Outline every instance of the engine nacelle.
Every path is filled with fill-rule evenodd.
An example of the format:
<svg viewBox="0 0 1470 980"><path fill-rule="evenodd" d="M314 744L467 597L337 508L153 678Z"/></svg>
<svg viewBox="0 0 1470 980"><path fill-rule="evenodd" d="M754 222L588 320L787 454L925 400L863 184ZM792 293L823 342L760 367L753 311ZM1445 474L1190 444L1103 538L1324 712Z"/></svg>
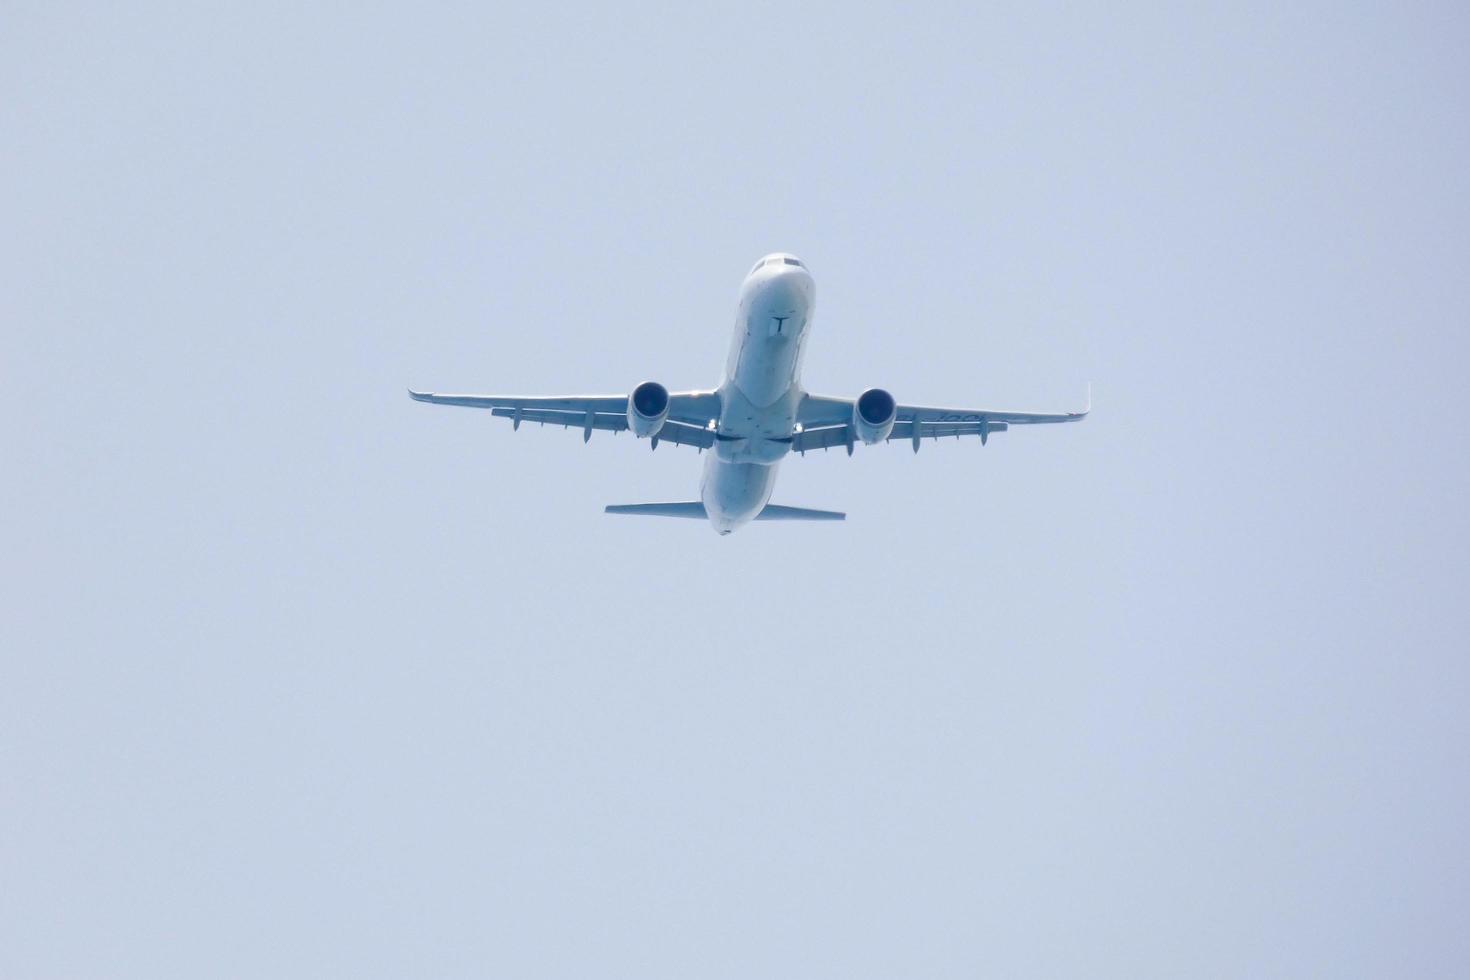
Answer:
<svg viewBox="0 0 1470 980"><path fill-rule="evenodd" d="M854 403L852 426L857 437L865 444L880 443L888 438L894 426L897 412L897 404L892 395L885 390L877 388L870 388L862 393Z"/></svg>
<svg viewBox="0 0 1470 980"><path fill-rule="evenodd" d="M661 429L668 415L670 404L670 398L668 390L660 384L650 381L638 385L630 395L627 410L627 416L630 428L636 436L643 438L655 436Z"/></svg>

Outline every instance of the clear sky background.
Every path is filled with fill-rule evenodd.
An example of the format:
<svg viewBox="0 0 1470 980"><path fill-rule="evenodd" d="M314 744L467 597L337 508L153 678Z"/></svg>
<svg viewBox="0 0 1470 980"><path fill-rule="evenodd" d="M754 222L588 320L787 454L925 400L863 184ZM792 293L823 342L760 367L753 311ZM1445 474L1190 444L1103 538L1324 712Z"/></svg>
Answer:
<svg viewBox="0 0 1470 980"><path fill-rule="evenodd" d="M1470 655L1467 382L1470 377L1470 17L1461 3L829 7L751 3L652 7L7 4L0 14L0 536L0 974L9 977L474 977L1464 976L1470 972ZM546 394L715 385L728 347L737 285L757 256L780 248L803 256L819 283L807 386L843 396L880 384L903 401L1039 411L1076 409L1095 383L1095 415L1083 424L910 449L900 444L787 461L774 500L850 512L846 525L758 525L721 540L704 523L605 518L604 503L695 498L701 459L691 450L507 424L478 412L410 403L404 387Z"/></svg>

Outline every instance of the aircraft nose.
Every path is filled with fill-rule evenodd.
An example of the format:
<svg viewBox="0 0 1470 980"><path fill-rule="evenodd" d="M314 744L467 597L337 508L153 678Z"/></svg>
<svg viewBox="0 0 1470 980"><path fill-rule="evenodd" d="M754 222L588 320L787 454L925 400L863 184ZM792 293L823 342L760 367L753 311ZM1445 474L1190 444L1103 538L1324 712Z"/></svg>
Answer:
<svg viewBox="0 0 1470 980"><path fill-rule="evenodd" d="M750 274L743 287L743 296L753 304L752 311L776 310L773 315L804 308L809 309L814 301L814 279L801 261L785 253L777 253L763 259Z"/></svg>
<svg viewBox="0 0 1470 980"><path fill-rule="evenodd" d="M809 301L814 288L814 281L810 273L804 266L791 264L782 264L771 267L765 282L765 288L770 295L782 301L799 302Z"/></svg>
<svg viewBox="0 0 1470 980"><path fill-rule="evenodd" d="M766 277L766 283L770 289L786 291L797 291L803 289L810 280L810 276L804 270L792 267L785 267L774 271Z"/></svg>

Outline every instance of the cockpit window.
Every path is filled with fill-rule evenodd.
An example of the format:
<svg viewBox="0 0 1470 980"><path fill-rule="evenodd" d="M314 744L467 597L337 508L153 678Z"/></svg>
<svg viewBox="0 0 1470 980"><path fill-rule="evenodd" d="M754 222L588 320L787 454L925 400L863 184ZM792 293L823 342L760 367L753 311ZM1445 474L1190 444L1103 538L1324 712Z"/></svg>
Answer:
<svg viewBox="0 0 1470 980"><path fill-rule="evenodd" d="M756 263L750 272L753 274L758 271L764 266L769 265L779 265L783 264L803 268L805 268L804 263L794 257L777 255L766 257Z"/></svg>

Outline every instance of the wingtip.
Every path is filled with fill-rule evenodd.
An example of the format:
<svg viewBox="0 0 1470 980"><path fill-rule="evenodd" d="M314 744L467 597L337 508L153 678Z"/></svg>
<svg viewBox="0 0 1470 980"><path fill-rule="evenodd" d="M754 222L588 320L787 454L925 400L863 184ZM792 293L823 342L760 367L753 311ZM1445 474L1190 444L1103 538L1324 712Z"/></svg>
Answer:
<svg viewBox="0 0 1470 980"><path fill-rule="evenodd" d="M427 400L432 393L417 391L409 387L407 391L411 399L421 401Z"/></svg>

